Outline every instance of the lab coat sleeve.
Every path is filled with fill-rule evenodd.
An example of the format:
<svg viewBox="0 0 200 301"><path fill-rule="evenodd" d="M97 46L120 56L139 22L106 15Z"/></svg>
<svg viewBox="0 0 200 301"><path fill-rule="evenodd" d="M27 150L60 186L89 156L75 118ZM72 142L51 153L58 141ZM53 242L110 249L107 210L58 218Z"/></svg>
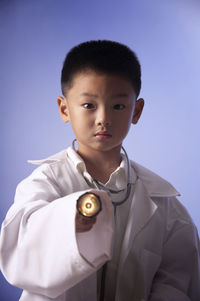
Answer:
<svg viewBox="0 0 200 301"><path fill-rule="evenodd" d="M23 181L19 185L16 192L15 201L13 205L10 209L2 225L1 231L0 248L0 267L6 279L12 284L30 292L43 295L54 298L60 295L97 270L97 266L102 264L109 259L110 244L105 251L105 242L112 239L111 230L112 226L110 221L105 222L104 229L108 235L102 235L98 236L100 249L99 253L100 259L96 257L97 263L90 262L87 258L87 254L83 257L78 247L75 226L76 200L84 191L80 191L61 197L59 192L59 188L52 178L50 177L45 168L41 166L29 177ZM107 193L96 191L100 196L103 201L103 206L109 203ZM105 215L101 212L101 216ZM93 234L95 235L95 229Z"/></svg>
<svg viewBox="0 0 200 301"><path fill-rule="evenodd" d="M178 219L170 222L167 226L167 237L163 247L162 260L159 269L155 275L150 296L149 301L196 301L200 300L200 247L198 234L196 228L192 222L188 222Z"/></svg>

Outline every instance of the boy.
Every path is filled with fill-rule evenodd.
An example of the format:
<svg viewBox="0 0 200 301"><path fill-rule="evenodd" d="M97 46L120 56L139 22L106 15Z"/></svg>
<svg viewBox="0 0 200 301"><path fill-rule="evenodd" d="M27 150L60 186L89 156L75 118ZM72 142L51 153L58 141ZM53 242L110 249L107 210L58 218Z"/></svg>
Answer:
<svg viewBox="0 0 200 301"><path fill-rule="evenodd" d="M140 301L144 300L161 301L196 301L200 299L199 256L199 240L194 224L186 211L176 198L179 194L169 183L145 168L129 160L125 151L121 153L122 143L128 132L131 123L136 124L142 112L144 101L138 97L141 85L140 63L134 53L124 45L110 41L91 41L78 45L69 52L63 65L61 81L63 97L58 97L57 101L61 117L64 122L70 122L76 136L77 144L53 156L35 163L41 164L32 174L18 185L14 204L10 209L2 226L0 251L2 271L10 283L24 289L20 301L42 301L46 300L67 301L89 300L124 301ZM88 218L77 213L76 204L88 191L101 199L102 209L96 217Z"/></svg>

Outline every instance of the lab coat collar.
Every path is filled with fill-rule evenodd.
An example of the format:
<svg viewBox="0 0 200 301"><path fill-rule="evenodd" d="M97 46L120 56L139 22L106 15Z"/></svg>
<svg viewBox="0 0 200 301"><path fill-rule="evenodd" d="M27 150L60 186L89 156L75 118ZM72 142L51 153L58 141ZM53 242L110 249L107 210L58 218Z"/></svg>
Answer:
<svg viewBox="0 0 200 301"><path fill-rule="evenodd" d="M66 159L67 154L67 150L65 149L55 154L43 159L37 160L28 160L27 162L32 164L35 165L40 165L45 163L49 164L61 161L64 159Z"/></svg>
<svg viewBox="0 0 200 301"><path fill-rule="evenodd" d="M134 169L138 177L143 183L150 197L167 197L180 196L180 193L167 181L153 172L146 168L133 161L131 162Z"/></svg>
<svg viewBox="0 0 200 301"><path fill-rule="evenodd" d="M149 196L152 197L166 197L179 196L180 194L171 184L159 176L148 169L144 167L133 161L131 161L131 164L137 176L142 182L147 191ZM28 160L29 163L39 165L46 163L49 164L61 161L67 159L67 152L72 148L70 147L67 149L65 149L51 156L41 160Z"/></svg>

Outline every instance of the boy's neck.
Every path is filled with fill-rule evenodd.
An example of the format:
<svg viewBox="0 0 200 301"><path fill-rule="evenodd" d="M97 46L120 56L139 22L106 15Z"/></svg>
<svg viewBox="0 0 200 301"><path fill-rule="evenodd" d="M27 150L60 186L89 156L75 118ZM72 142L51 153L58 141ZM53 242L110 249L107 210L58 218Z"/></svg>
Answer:
<svg viewBox="0 0 200 301"><path fill-rule="evenodd" d="M104 184L108 181L112 171L113 173L120 164L121 160L120 149L121 151L121 146L116 147L116 148L109 151L100 151L92 150L91 149L89 153L83 148L79 148L78 151L79 155L81 156L84 161L86 168L88 172L92 177L94 179Z"/></svg>

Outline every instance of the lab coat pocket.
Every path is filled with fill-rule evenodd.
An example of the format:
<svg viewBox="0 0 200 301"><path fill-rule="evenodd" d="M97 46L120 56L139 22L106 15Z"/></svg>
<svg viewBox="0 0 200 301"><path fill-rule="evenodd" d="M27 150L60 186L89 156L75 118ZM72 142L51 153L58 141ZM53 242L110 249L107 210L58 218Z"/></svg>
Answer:
<svg viewBox="0 0 200 301"><path fill-rule="evenodd" d="M146 291L145 294L147 296L149 295L152 284L153 279L158 269L161 262L161 256L153 252L146 249L144 249L142 250L141 259L141 263L143 267L144 279L144 286Z"/></svg>

